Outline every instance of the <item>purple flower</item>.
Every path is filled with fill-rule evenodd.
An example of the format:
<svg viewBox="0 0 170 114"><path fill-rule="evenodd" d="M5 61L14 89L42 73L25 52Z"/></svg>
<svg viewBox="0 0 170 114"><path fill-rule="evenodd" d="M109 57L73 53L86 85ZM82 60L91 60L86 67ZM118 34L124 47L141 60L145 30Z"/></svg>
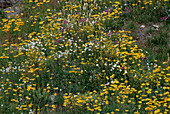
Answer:
<svg viewBox="0 0 170 114"><path fill-rule="evenodd" d="M63 26L62 28L62 32L63 32L65 28Z"/></svg>
<svg viewBox="0 0 170 114"><path fill-rule="evenodd" d="M64 8L62 9L63 13L65 13L65 9Z"/></svg>
<svg viewBox="0 0 170 114"><path fill-rule="evenodd" d="M121 68L124 69L124 67Z"/></svg>
<svg viewBox="0 0 170 114"><path fill-rule="evenodd" d="M142 59L143 60L144 60L143 56Z"/></svg>
<svg viewBox="0 0 170 114"><path fill-rule="evenodd" d="M118 44L118 41L115 41L116 44Z"/></svg>
<svg viewBox="0 0 170 114"><path fill-rule="evenodd" d="M75 0L71 1L74 3L75 3Z"/></svg>
<svg viewBox="0 0 170 114"><path fill-rule="evenodd" d="M86 19L82 20L84 21L88 20Z"/></svg>
<svg viewBox="0 0 170 114"><path fill-rule="evenodd" d="M80 12L78 12L79 17L80 16Z"/></svg>
<svg viewBox="0 0 170 114"><path fill-rule="evenodd" d="M63 23L66 25L66 22L65 19Z"/></svg>
<svg viewBox="0 0 170 114"><path fill-rule="evenodd" d="M81 22L84 20L80 19L80 23Z"/></svg>
<svg viewBox="0 0 170 114"><path fill-rule="evenodd" d="M145 58L148 59L148 57Z"/></svg>

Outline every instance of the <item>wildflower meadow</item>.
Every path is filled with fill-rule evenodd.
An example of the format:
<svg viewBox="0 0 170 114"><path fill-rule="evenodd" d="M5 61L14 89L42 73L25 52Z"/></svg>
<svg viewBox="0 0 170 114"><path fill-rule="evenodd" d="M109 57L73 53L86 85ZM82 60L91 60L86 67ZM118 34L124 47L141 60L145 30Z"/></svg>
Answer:
<svg viewBox="0 0 170 114"><path fill-rule="evenodd" d="M22 0L20 6L20 13L12 16L8 15L11 11L4 11L1 7L0 14L0 113L3 114L83 114L170 114L170 63L169 59L170 49L170 0Z"/></svg>

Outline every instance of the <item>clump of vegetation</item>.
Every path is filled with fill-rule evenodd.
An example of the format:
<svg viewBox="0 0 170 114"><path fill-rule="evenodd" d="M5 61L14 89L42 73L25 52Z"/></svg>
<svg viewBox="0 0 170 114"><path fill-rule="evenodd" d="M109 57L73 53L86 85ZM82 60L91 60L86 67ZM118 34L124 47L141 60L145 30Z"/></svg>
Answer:
<svg viewBox="0 0 170 114"><path fill-rule="evenodd" d="M170 4L167 0L161 1L158 0L142 1L135 0L129 1L75 0L62 0L58 1L54 0L27 0L23 1L24 6L21 11L20 14L10 19L2 18L0 26L0 38L1 36L0 57L0 112L5 113L48 113L107 113L111 114L118 113L168 113L170 106L170 91L169 56L165 56L170 52L167 48L169 37L168 33L169 21L169 8ZM149 22L164 24L156 29L149 28L144 35L152 34L151 39L144 39L144 43L146 43L146 47L142 47L131 35L139 32L139 24L146 24ZM142 26L143 30L146 27ZM164 13L159 12L164 11Z"/></svg>

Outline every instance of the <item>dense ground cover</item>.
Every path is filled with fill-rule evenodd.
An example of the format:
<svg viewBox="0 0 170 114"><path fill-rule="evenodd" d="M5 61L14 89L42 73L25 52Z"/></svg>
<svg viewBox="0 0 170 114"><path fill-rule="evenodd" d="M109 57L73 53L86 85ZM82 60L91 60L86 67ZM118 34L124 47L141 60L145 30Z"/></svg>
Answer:
<svg viewBox="0 0 170 114"><path fill-rule="evenodd" d="M169 63L169 42L170 2L167 0L145 0L141 1L137 0L126 1L92 0L50 0L45 0L41 1L35 0L28 0L23 3L24 5L20 14L14 18L6 19L5 15L1 16L0 31L1 44L0 51L0 113L88 113L106 113L110 114L125 113L163 113L168 114L170 109L170 73L168 72L170 68Z"/></svg>

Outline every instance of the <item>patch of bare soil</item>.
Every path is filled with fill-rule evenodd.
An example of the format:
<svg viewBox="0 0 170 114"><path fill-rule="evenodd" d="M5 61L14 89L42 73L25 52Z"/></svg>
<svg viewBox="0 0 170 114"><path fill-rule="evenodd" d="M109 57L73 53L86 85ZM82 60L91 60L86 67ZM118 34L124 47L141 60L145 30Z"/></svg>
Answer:
<svg viewBox="0 0 170 114"><path fill-rule="evenodd" d="M135 29L133 30L129 30L125 27L128 25L129 21L125 21L125 23L123 27L122 26L122 30L129 31L131 31L131 34L134 38L135 39L138 46L140 48L144 50L149 49L151 49L155 55L158 53L159 53L159 46L157 45L149 45L148 42L152 42L151 41L153 37L158 37L161 32L162 32L161 29L161 27L164 25L161 23L155 23L143 24L135 23ZM165 52L167 51L170 46L170 24L165 25L168 27L168 31L167 46L163 49L166 50ZM165 60L169 63L167 64L170 64L169 58L169 54L167 52L167 60ZM150 30L153 32L148 32Z"/></svg>

